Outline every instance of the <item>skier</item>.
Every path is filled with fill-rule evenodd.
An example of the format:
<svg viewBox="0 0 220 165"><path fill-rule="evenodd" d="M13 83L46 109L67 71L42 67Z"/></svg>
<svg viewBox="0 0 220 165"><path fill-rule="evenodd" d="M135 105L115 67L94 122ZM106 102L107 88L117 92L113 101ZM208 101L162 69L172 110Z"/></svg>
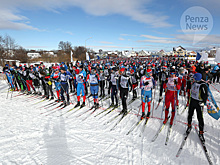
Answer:
<svg viewBox="0 0 220 165"><path fill-rule="evenodd" d="M68 71L66 71L65 67L60 67L61 72L59 76L59 78L61 82L61 93L60 91L61 98L63 102L63 104L64 106L69 105L70 105L69 98L68 82L69 78L72 78L73 77L71 73ZM64 92L66 93L67 97L67 102L65 101Z"/></svg>
<svg viewBox="0 0 220 165"><path fill-rule="evenodd" d="M96 72L96 68L94 67L91 68L91 73L87 75L87 80L85 81L88 81L89 79L90 85L90 90L92 97L93 95L94 102L94 106L92 107L97 108L99 107L98 97L99 85L100 78L98 74Z"/></svg>
<svg viewBox="0 0 220 165"><path fill-rule="evenodd" d="M190 70L189 74L188 74L186 79L187 79L186 83L187 87L186 85L187 97L187 102L186 107L188 107L190 100L190 91L193 80L193 77L195 73L197 73L195 70L195 68L193 64L190 68Z"/></svg>
<svg viewBox="0 0 220 165"><path fill-rule="evenodd" d="M110 68L109 70L108 65L105 65L104 71L105 81L106 79L105 84L106 88L108 88L108 95L110 95L111 85L111 81L107 81L109 80L110 72Z"/></svg>
<svg viewBox="0 0 220 165"><path fill-rule="evenodd" d="M31 91L31 87L35 92L35 87L34 89L32 82L33 84L32 77L31 79L32 74L30 74L30 68L26 67L26 66L25 64L24 73L23 71L24 78L26 81L26 85L28 90L28 94L29 94L33 93Z"/></svg>
<svg viewBox="0 0 220 165"><path fill-rule="evenodd" d="M163 66L162 68L162 72L159 73L160 85L160 94L159 101L160 103L162 99L162 95L164 88L163 90L163 86L165 82L168 77L167 66Z"/></svg>
<svg viewBox="0 0 220 165"><path fill-rule="evenodd" d="M105 84L105 77L104 73L102 69L100 69L100 75L99 73L100 79L100 96L98 97L105 97L105 88L104 90Z"/></svg>
<svg viewBox="0 0 220 165"><path fill-rule="evenodd" d="M130 77L126 75L126 71L125 68L121 68L120 71L121 75L119 77L119 83L120 97L122 101L122 107L123 105L122 113L127 113L127 105L126 101L128 96L128 89L130 85L130 90L130 92L132 88L131 87L132 87L130 78L128 78Z"/></svg>
<svg viewBox="0 0 220 165"><path fill-rule="evenodd" d="M173 125L173 121L175 116L176 107L174 106L176 106L177 96L177 90L181 89L180 88L181 83L178 79L175 74L176 74L175 70L171 69L170 72L170 77L165 81L164 88L166 90L165 93L165 108L166 106L165 113L165 118L163 122L165 125L168 119L168 118L170 103L172 104L172 114L170 122L170 125Z"/></svg>
<svg viewBox="0 0 220 165"><path fill-rule="evenodd" d="M55 69L55 71L51 76L52 80L56 81L54 82L57 95L57 100L54 101L59 102L61 101L60 96L60 92L61 88L60 81L59 83L58 79L60 75L60 73L58 69Z"/></svg>
<svg viewBox="0 0 220 165"><path fill-rule="evenodd" d="M85 75L86 77L85 72L82 72L82 68L80 73L79 69L76 69L75 71L75 75L74 79L76 80L77 88L76 86L77 90L77 105L76 103L75 108L79 106L80 106L80 93L82 90L83 102L81 106L81 108L85 106L85 102L86 98L85 93L85 77L84 79Z"/></svg>
<svg viewBox="0 0 220 165"><path fill-rule="evenodd" d="M213 82L214 84L216 80L219 84L219 80L220 74L219 76L220 72L220 63L219 63L215 66L214 67L211 72L213 76ZM216 79L217 77L217 81Z"/></svg>
<svg viewBox="0 0 220 165"><path fill-rule="evenodd" d="M151 108L152 92L152 88L155 88L155 82L152 76L152 71L151 69L147 69L147 70L143 76L141 78L140 84L141 92L142 108L142 114L141 118L142 120L145 116L145 104L147 100L148 108L148 112L146 116L148 119L149 117L151 112Z"/></svg>
<svg viewBox="0 0 220 165"><path fill-rule="evenodd" d="M111 98L112 102L110 106L113 107L118 107L118 100L117 96L118 90L118 86L117 86L118 84L117 83L118 77L116 73L116 67L115 67L113 68L112 68L110 76L111 90ZM114 104L114 97L116 101L116 102L115 106Z"/></svg>
<svg viewBox="0 0 220 165"><path fill-rule="evenodd" d="M201 73L196 73L193 77L195 81L192 85L191 92L191 99L189 107L188 116L188 127L186 131L186 132L190 132L190 131L192 127L192 117L194 113L195 108L197 113L197 118L199 122L199 134L200 138L204 143L205 141L203 134L204 132L204 127L203 112L204 106L208 97L208 92L207 87L205 83L201 81L202 75Z"/></svg>
<svg viewBox="0 0 220 165"><path fill-rule="evenodd" d="M131 99L135 100L137 97L137 90L136 90L138 86L138 81L139 77L138 77L136 72L135 72L132 68L130 72L131 76L132 87L133 93L133 98Z"/></svg>

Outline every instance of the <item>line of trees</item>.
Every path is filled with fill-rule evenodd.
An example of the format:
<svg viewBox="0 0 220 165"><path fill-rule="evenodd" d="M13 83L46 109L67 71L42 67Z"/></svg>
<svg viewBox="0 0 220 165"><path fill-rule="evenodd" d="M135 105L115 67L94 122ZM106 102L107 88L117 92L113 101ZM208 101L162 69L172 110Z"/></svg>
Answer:
<svg viewBox="0 0 220 165"><path fill-rule="evenodd" d="M6 59L8 60L9 59L14 60L18 60L22 62L27 62L29 58L28 58L26 49L25 49L21 46L17 44L16 44L15 40L8 35L2 36L0 34L0 65L2 65L4 64Z"/></svg>
<svg viewBox="0 0 220 165"><path fill-rule="evenodd" d="M36 52L40 53L41 57L33 59L27 56L27 53L31 51L25 49L21 46L16 43L15 40L8 35L2 36L0 34L0 65L4 65L6 60L18 60L22 63L26 63L39 61L52 62L69 62L71 59L71 53L72 51L73 59L74 61L78 60L81 61L86 59L86 52L88 51L93 52L92 50L88 49L87 49L83 46L72 46L72 43L68 41L60 41L58 45L58 50L56 50L52 51L58 56L53 56L44 52L48 52L43 50L35 51Z"/></svg>

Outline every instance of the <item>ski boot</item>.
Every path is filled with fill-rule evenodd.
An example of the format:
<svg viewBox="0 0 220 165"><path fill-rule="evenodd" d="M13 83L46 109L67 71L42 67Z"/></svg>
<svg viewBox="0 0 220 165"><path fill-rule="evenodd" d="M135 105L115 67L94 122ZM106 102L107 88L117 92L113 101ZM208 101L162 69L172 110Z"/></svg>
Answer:
<svg viewBox="0 0 220 165"><path fill-rule="evenodd" d="M83 102L83 104L79 107L81 108L85 107L85 102Z"/></svg>
<svg viewBox="0 0 220 165"><path fill-rule="evenodd" d="M94 102L94 106L93 104L92 108L96 108L96 102Z"/></svg>
<svg viewBox="0 0 220 165"><path fill-rule="evenodd" d="M160 96L159 101L160 103L162 99L162 96Z"/></svg>
<svg viewBox="0 0 220 165"><path fill-rule="evenodd" d="M168 120L168 118L165 118L163 122L163 124L166 124Z"/></svg>
<svg viewBox="0 0 220 165"><path fill-rule="evenodd" d="M99 107L99 103L96 103L95 108L96 109L100 108Z"/></svg>
<svg viewBox="0 0 220 165"><path fill-rule="evenodd" d="M67 104L65 100L64 100L62 104L60 105L66 106Z"/></svg>
<svg viewBox="0 0 220 165"><path fill-rule="evenodd" d="M142 112L141 119L141 120L145 118L145 112Z"/></svg>
<svg viewBox="0 0 220 165"><path fill-rule="evenodd" d="M79 107L80 106L80 102L78 101L74 108Z"/></svg>
<svg viewBox="0 0 220 165"><path fill-rule="evenodd" d="M115 107L115 105L113 103L109 106L111 107Z"/></svg>
<svg viewBox="0 0 220 165"><path fill-rule="evenodd" d="M150 116L151 112L148 112L146 116L146 118L150 118Z"/></svg>

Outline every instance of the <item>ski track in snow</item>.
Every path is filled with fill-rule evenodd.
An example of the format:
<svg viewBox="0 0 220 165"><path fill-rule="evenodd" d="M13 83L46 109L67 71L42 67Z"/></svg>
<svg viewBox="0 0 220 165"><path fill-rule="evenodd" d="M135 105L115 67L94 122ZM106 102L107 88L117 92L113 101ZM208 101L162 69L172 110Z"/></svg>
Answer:
<svg viewBox="0 0 220 165"><path fill-rule="evenodd" d="M61 110L56 109L49 111L59 105L57 104L44 109L43 106L49 104L49 101L40 102L41 99L23 95L14 97L19 93L14 91L11 98L6 99L7 93L7 85L5 81L0 81L0 128L1 132L0 137L0 163L3 165L13 164L18 165L22 164L27 165L41 164L56 165L104 165L108 164L113 165L153 165L157 164L170 165L180 165L197 164L204 165L208 164L198 137L194 129L190 133L182 152L179 158L176 158L176 154L181 144L186 127L185 123L187 119L187 111L180 115L176 115L175 121L172 129L169 141L167 147L164 143L167 135L168 125L162 130L155 142L150 142L160 126L163 120L157 119L161 117L162 102L158 109L153 111L154 118L150 118L143 133L139 136L144 125L144 121L128 135L125 135L133 125L138 121L137 114L139 110L140 98L128 106L133 109L131 114L128 114L111 132L110 130L120 118L120 117L105 125L103 124L119 113L121 107L100 119L106 112L96 117L93 117L104 109L101 108L97 110L84 121L81 121L92 112L91 110L79 117L76 116L87 111L89 106L83 108L78 111L74 110L65 114L68 110L74 107L74 104ZM204 113L206 146L209 154L214 164L220 164L220 131L219 122L210 117L207 113L205 108ZM220 102L220 94L214 88L210 87L217 102ZM180 97L180 112L184 107L184 98ZM104 108L109 107L109 100L103 101ZM196 112L192 121L197 124ZM157 91L155 101L155 106L157 105L158 95ZM213 86L220 91L220 85ZM90 98L90 104L92 104L92 98ZM73 95L70 100L74 100ZM127 99L130 100L131 96Z"/></svg>

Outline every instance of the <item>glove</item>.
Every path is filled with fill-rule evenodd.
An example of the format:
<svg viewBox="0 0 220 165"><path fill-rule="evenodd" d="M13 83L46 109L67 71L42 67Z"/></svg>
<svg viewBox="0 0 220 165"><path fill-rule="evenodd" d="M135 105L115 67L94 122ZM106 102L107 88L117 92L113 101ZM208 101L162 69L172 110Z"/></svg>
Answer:
<svg viewBox="0 0 220 165"><path fill-rule="evenodd" d="M199 102L199 104L202 108L204 105L204 103L203 102Z"/></svg>
<svg viewBox="0 0 220 165"><path fill-rule="evenodd" d="M165 83L168 83L168 80L166 78Z"/></svg>
<svg viewBox="0 0 220 165"><path fill-rule="evenodd" d="M95 76L98 80L98 75L96 75Z"/></svg>
<svg viewBox="0 0 220 165"><path fill-rule="evenodd" d="M150 83L148 81L144 83L144 85L148 85Z"/></svg>
<svg viewBox="0 0 220 165"><path fill-rule="evenodd" d="M177 85L177 81L175 80L174 79L174 84Z"/></svg>
<svg viewBox="0 0 220 165"><path fill-rule="evenodd" d="M52 82L50 81L48 81L48 85L52 85Z"/></svg>

